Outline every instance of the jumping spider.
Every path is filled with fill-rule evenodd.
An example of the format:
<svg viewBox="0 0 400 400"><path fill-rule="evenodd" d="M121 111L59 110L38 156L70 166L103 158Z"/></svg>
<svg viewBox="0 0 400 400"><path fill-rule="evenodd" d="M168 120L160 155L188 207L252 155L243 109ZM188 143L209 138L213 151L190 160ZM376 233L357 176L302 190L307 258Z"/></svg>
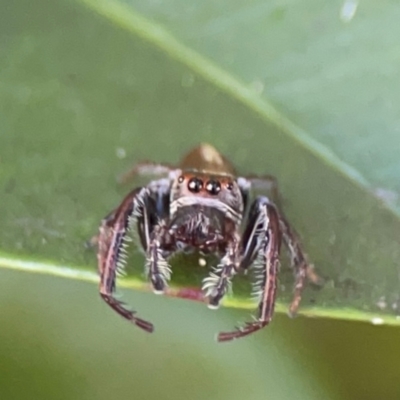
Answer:
<svg viewBox="0 0 400 400"><path fill-rule="evenodd" d="M271 321L276 299L280 249L282 237L289 250L295 275L294 296L288 312L293 316L298 308L306 278L315 283L319 281L301 248L298 238L274 203L266 196L258 196L248 208L250 189L277 188L273 177L238 177L231 163L214 148L207 144L202 144L187 154L178 167L146 162L138 164L124 176L124 180L135 175L157 175L165 177L150 182L147 186L136 188L127 195L119 206L102 220L98 238L98 267L100 275L100 294L107 304L123 317L148 332L153 332L153 325L125 308L123 303L113 297L116 284L116 274L125 267L126 253L125 248L129 239L128 233L131 228L137 230L141 246L146 256L146 273L155 293L163 293L172 274L168 260L174 253L194 249L206 254L214 253L220 256L220 262L203 282L202 289L211 309L217 308L230 287L233 276L252 267L255 271L254 293L259 302L257 319L231 332L218 333L218 341L227 341L248 335L264 327ZM242 234L240 228L246 211L248 216Z"/></svg>

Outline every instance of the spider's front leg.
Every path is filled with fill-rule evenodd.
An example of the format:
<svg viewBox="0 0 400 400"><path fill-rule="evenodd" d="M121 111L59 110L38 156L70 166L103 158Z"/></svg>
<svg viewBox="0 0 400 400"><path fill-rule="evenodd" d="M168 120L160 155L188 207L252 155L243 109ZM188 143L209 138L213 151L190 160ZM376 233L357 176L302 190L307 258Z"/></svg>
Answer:
<svg viewBox="0 0 400 400"><path fill-rule="evenodd" d="M98 268L100 276L100 285L99 290L101 296L108 305L123 317L148 332L152 332L154 328L151 323L137 317L135 313L125 308L123 303L116 299L114 295L117 273L124 269L126 254L125 248L129 239L127 235L130 227L136 223L138 228L142 245L145 245L150 229L148 211L147 206L150 206L150 191L146 188L137 188L128 194L124 199L120 206L103 220L99 230L98 243Z"/></svg>
<svg viewBox="0 0 400 400"><path fill-rule="evenodd" d="M279 259L281 240L280 221L278 212L274 204L270 202L268 198L264 197L259 197L253 202L249 215L249 219L242 240L243 253L240 268L247 269L251 264L255 263L254 267L256 271L256 282L254 290L259 300L258 313L256 321L246 323L243 327L238 327L235 331L220 333L217 338L218 341L228 341L248 335L266 326L271 320L273 315L277 290L277 278L279 266Z"/></svg>

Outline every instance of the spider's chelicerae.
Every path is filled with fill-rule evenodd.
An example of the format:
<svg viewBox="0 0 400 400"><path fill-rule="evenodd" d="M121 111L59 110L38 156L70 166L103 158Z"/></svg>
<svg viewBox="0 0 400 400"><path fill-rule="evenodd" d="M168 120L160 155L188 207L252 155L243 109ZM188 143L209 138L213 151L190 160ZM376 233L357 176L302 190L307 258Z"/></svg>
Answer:
<svg viewBox="0 0 400 400"><path fill-rule="evenodd" d="M147 186L136 188L127 195L119 206L102 221L98 238L98 265L100 276L100 295L117 313L146 331L153 332L153 325L137 316L113 296L117 273L124 268L126 257L125 249L131 228L137 230L146 258L146 273L155 293L163 293L171 276L171 268L167 260L176 252L193 250L220 255L220 261L203 281L202 290L210 308L217 308L230 287L234 275L251 267L255 269L254 293L259 302L256 319L230 332L218 334L218 341L227 341L248 335L264 327L271 321L276 299L280 249L282 238L291 255L291 264L295 273L294 296L288 312L293 315L297 312L306 278L317 284L319 280L301 248L298 238L275 204L266 196L257 196L249 206L250 189L277 188L273 177L238 177L230 162L209 144L201 144L188 153L178 167L148 162L139 163L126 174L125 179L137 175L159 175L159 179L151 181ZM247 222L242 222L247 213Z"/></svg>

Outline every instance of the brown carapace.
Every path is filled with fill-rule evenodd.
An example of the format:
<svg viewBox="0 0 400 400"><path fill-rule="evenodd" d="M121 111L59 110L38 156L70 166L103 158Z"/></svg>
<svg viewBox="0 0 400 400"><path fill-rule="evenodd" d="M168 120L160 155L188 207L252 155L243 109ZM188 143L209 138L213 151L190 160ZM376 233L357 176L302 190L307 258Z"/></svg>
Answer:
<svg viewBox="0 0 400 400"><path fill-rule="evenodd" d="M137 188L130 192L116 209L103 219L98 237L98 267L100 275L100 295L119 314L141 328L149 332L153 332L153 325L125 308L124 304L114 297L117 273L124 269L126 261L126 247L129 240L129 230L136 230L146 258L146 273L155 293L160 294L164 292L171 277L171 269L168 260L174 253L195 250L205 254L216 253L220 261L203 281L202 290L210 308L217 308L230 287L232 279L238 272L253 268L255 277L254 294L258 301L257 318L230 332L219 333L217 341L227 341L242 337L259 330L270 322L273 315L276 298L281 240L285 243L290 253L295 276L293 299L288 311L292 316L296 313L307 278L316 284L320 281L302 250L297 236L275 204L267 196L257 196L249 205L249 199L253 189L276 189L276 180L270 176L241 177L237 175L231 163L209 144L201 144L189 152L177 167L145 161L136 165L122 177L124 181L138 175L148 175L159 176L146 186Z"/></svg>

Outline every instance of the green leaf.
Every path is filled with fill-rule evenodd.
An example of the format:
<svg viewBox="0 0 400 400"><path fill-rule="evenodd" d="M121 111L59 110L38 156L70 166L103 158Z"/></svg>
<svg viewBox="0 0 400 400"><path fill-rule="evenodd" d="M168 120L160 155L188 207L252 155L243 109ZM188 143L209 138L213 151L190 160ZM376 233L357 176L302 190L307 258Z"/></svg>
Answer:
<svg viewBox="0 0 400 400"><path fill-rule="evenodd" d="M400 91L398 39L400 28L397 22L400 15L398 4L390 0L377 1L371 0L336 0L325 2L314 0L282 0L271 2L256 0L245 2L238 0L205 1L185 0L174 0L166 2L131 0L120 0L163 26L183 43L211 59L236 76L259 93L263 99L270 100L306 131L308 136L313 138L330 149L342 160L356 168L373 186L379 193L388 195L390 201L400 210L400 160L398 104Z"/></svg>
<svg viewBox="0 0 400 400"><path fill-rule="evenodd" d="M158 25L147 20L128 5L113 1L88 0L80 2L46 2L51 18L33 9L29 2L2 7L5 23L0 26L0 33L8 39L0 49L1 118L0 181L1 266L95 280L95 254L84 249L83 243L95 233L100 219L120 201L127 188L118 187L115 177L132 163L141 159L177 162L181 154L199 142L210 142L233 161L241 172L272 173L279 178L285 211L303 239L304 245L317 269L327 282L323 290L309 290L301 309L309 315L366 320L379 315L383 322L399 324L389 305L397 304L400 250L397 239L400 235L399 213L374 195L374 191L356 170L343 163L330 149L314 139L316 130L304 131L274 109L264 97L225 70L179 42ZM198 286L205 272L196 265L196 259L181 258L175 261L172 285L173 294L182 287ZM142 276L143 257L132 255L130 276L120 284L143 289L149 288ZM235 279L234 296L224 304L243 308L254 307L249 301L247 279ZM290 298L292 280L291 274L283 270L280 298L284 303ZM250 67L260 62L256 56L240 58ZM378 306L383 300L388 306L382 311ZM302 102L304 93L300 92L295 101ZM231 71L244 80L239 70ZM308 115L313 115L310 98ZM237 25L233 18L228 25Z"/></svg>

